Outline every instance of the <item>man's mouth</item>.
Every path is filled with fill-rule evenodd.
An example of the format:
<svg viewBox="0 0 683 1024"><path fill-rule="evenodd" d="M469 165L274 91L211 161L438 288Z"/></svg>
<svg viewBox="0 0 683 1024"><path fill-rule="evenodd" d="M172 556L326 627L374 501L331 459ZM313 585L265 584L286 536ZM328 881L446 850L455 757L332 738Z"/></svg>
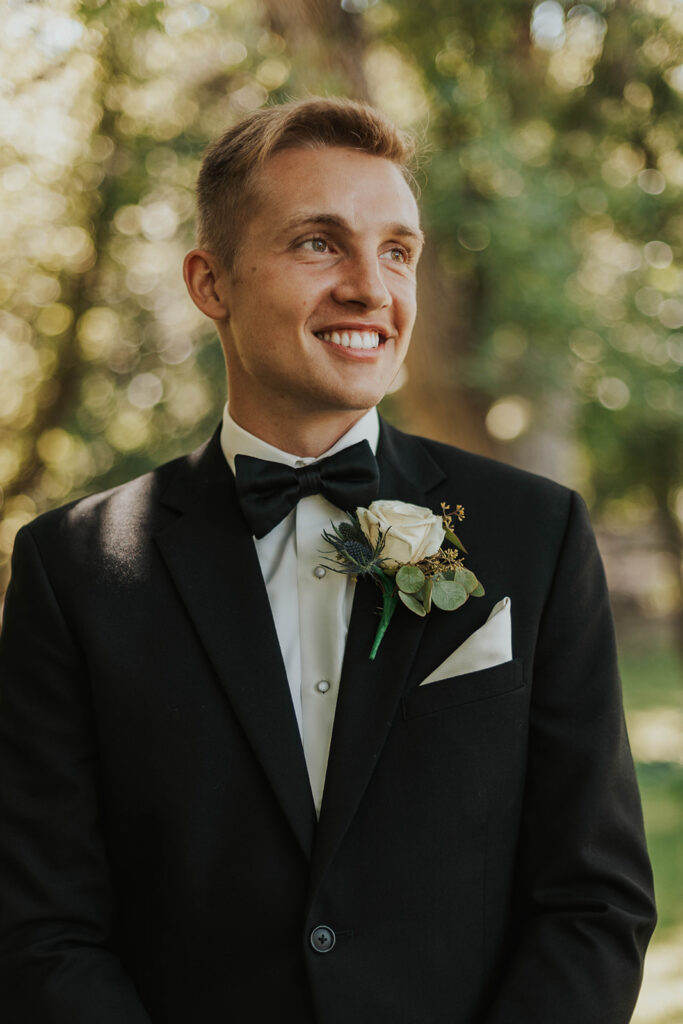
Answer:
<svg viewBox="0 0 683 1024"><path fill-rule="evenodd" d="M328 332L322 331L320 332L315 332L317 337L324 341L346 348L357 349L376 349L385 339L377 331L336 331Z"/></svg>

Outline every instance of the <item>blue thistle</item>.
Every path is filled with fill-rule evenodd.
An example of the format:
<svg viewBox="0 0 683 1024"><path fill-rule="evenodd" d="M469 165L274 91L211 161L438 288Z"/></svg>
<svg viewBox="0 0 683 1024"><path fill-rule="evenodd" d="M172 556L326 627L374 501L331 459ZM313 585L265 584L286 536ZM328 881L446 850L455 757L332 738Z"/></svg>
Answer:
<svg viewBox="0 0 683 1024"><path fill-rule="evenodd" d="M336 525L331 523L332 531L324 531L322 535L324 540L333 548L337 556L334 564L327 560L333 571L355 576L372 573L385 562L381 557L381 552L384 546L384 535L380 536L374 548L363 533L355 513L348 513L348 520Z"/></svg>

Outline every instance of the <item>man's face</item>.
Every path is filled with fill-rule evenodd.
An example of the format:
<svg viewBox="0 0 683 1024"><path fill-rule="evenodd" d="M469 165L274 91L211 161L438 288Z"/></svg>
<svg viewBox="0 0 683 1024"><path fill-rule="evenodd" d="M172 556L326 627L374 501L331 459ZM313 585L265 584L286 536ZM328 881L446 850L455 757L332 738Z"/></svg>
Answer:
<svg viewBox="0 0 683 1024"><path fill-rule="evenodd" d="M406 354L416 313L416 265L422 243L416 201L397 167L388 160L344 147L284 150L271 157L255 183L258 203L241 239L234 268L223 273L216 284L230 314L222 335L228 366L231 407L257 415L264 402L286 414L365 410L375 405L391 385Z"/></svg>

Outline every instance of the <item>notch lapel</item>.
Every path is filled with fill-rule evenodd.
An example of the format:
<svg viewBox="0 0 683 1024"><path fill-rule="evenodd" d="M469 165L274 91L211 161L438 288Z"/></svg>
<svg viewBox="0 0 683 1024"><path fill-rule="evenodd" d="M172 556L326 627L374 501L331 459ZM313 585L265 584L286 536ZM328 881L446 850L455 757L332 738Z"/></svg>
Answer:
<svg viewBox="0 0 683 1024"><path fill-rule="evenodd" d="M175 584L224 689L306 857L311 857L315 828L315 813L301 740L267 594L253 540L236 501L234 481L220 449L219 437L217 433L203 450L183 461L161 501L182 513L155 538Z"/></svg>
<svg viewBox="0 0 683 1024"><path fill-rule="evenodd" d="M381 592L368 580L360 580L356 587L344 659L311 876L310 894L312 898L354 815L380 755L395 715L425 628L426 620L408 612L399 605L374 661L370 661L369 655L379 619L378 610L381 606ZM428 504L427 493L445 479L445 474L416 438L401 434L382 421L377 457L380 469L380 498L392 498L422 505Z"/></svg>

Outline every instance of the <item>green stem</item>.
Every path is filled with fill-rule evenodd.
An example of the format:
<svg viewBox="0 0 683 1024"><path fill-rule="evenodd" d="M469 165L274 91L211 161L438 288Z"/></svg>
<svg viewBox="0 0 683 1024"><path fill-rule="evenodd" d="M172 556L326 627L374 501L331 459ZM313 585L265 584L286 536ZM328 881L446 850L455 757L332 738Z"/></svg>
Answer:
<svg viewBox="0 0 683 1024"><path fill-rule="evenodd" d="M398 600L394 592L394 584L392 579L379 568L375 567L374 572L380 580L382 586L383 600L383 606L380 620L370 654L370 660L374 660L382 640L390 622L398 602Z"/></svg>

